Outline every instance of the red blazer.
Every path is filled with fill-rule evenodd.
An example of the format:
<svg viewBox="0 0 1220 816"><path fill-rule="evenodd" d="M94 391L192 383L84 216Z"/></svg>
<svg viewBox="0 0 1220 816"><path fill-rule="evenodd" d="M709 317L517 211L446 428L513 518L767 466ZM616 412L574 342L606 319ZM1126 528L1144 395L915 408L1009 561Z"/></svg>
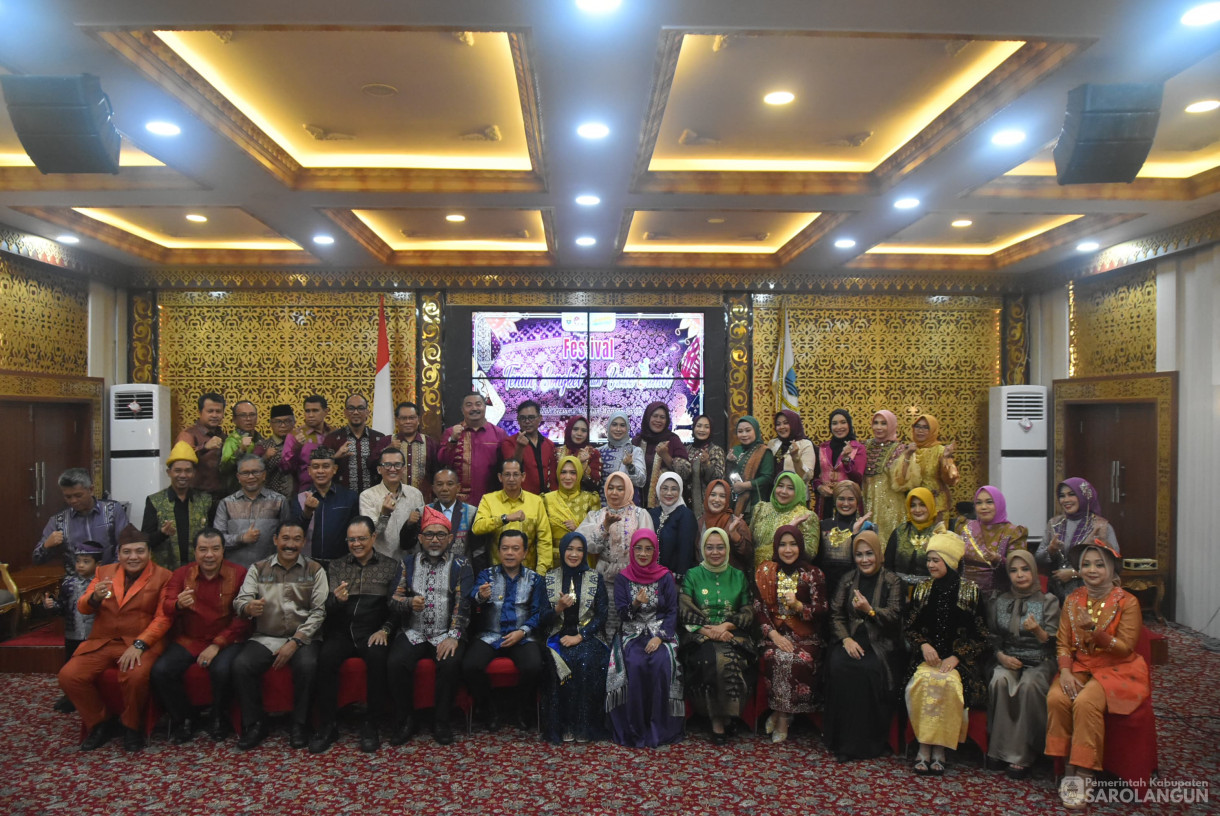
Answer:
<svg viewBox="0 0 1220 816"><path fill-rule="evenodd" d="M89 638L78 647L77 652L82 654L95 651L117 638L129 646L137 639L144 640L151 652L169 629L172 622L162 609L161 598L162 592L172 573L151 561L129 591L125 585L126 577L122 564L105 565L98 568L92 581L78 600L78 608L82 613L95 615L93 627ZM96 608L89 602L97 582L108 577L113 581L113 593Z"/></svg>
<svg viewBox="0 0 1220 816"><path fill-rule="evenodd" d="M195 562L182 566L173 572L161 595L162 612L175 622L173 641L181 645L195 657L211 644L221 648L247 639L252 622L237 615L233 609L233 601L241 587L247 571L245 567L229 561L223 561L218 576L211 581L200 578L200 566ZM177 607L178 596L187 588L196 590L196 602L190 607L182 610Z"/></svg>

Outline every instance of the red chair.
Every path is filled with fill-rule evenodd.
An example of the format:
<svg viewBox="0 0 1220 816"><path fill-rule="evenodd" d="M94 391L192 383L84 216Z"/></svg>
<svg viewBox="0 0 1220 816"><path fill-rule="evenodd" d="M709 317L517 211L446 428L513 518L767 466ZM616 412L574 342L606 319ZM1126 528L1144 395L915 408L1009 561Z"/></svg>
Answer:
<svg viewBox="0 0 1220 816"><path fill-rule="evenodd" d="M901 756L904 749L904 744L902 736L902 710L898 708L891 719L887 742L894 756ZM819 711L808 715L818 731L823 731L823 713Z"/></svg>
<svg viewBox="0 0 1220 816"><path fill-rule="evenodd" d="M1158 768L1158 753L1155 718L1150 690L1149 697L1130 714L1122 715L1107 712L1104 716L1105 732L1103 755L1103 770L1134 786L1145 788ZM1151 636L1146 628L1142 627L1135 651L1141 655L1151 668ZM1064 767L1063 758L1055 758L1056 775L1062 775Z"/></svg>

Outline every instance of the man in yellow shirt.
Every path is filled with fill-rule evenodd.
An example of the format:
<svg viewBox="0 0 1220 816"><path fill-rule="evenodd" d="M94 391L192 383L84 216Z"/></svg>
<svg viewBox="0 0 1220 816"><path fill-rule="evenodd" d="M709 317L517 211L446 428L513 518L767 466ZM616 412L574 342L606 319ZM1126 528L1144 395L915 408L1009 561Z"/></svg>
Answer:
<svg viewBox="0 0 1220 816"><path fill-rule="evenodd" d="M529 538L529 546L524 565L543 575L551 568L552 540L548 516L541 496L522 489L524 474L521 460L508 458L501 462L498 476L502 489L485 495L481 498L471 530L474 535L487 536L494 542L503 530L522 530ZM492 548L492 564L499 564L498 552Z"/></svg>

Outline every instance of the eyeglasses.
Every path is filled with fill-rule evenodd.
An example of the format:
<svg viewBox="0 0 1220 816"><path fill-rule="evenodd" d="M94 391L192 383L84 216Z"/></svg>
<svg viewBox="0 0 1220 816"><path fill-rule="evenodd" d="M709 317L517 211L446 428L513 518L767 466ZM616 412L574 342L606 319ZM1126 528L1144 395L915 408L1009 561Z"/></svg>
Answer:
<svg viewBox="0 0 1220 816"><path fill-rule="evenodd" d="M434 541L440 541L447 537L450 534L446 532L426 532L418 534L421 540Z"/></svg>
<svg viewBox="0 0 1220 816"><path fill-rule="evenodd" d="M540 418L539 415L518 415L519 422L527 422L536 421Z"/></svg>
<svg viewBox="0 0 1220 816"><path fill-rule="evenodd" d="M260 469L256 471L254 470L239 471L238 474L239 478L249 476L257 476L262 474L266 471Z"/></svg>
<svg viewBox="0 0 1220 816"><path fill-rule="evenodd" d="M362 406L345 406L345 410L349 412L362 412L368 410L368 405Z"/></svg>
<svg viewBox="0 0 1220 816"><path fill-rule="evenodd" d="M357 536L353 537L348 537L344 540L349 544L361 542L366 542L371 540L371 536Z"/></svg>
<svg viewBox="0 0 1220 816"><path fill-rule="evenodd" d="M391 471L396 471L401 470L405 467L404 463L381 463L379 466L383 469Z"/></svg>

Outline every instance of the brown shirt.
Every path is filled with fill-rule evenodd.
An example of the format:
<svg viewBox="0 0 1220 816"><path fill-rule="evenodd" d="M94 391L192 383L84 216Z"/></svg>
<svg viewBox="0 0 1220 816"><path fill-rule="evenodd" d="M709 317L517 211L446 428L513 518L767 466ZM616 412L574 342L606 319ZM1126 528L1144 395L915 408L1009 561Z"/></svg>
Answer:
<svg viewBox="0 0 1220 816"><path fill-rule="evenodd" d="M185 441L193 447L199 460L196 466L196 472L193 484L194 488L216 494L224 488L219 469L222 445L217 446L209 450L204 447L213 436L224 442L224 433L219 429L210 429L201 423L197 423L179 434L176 441Z"/></svg>

